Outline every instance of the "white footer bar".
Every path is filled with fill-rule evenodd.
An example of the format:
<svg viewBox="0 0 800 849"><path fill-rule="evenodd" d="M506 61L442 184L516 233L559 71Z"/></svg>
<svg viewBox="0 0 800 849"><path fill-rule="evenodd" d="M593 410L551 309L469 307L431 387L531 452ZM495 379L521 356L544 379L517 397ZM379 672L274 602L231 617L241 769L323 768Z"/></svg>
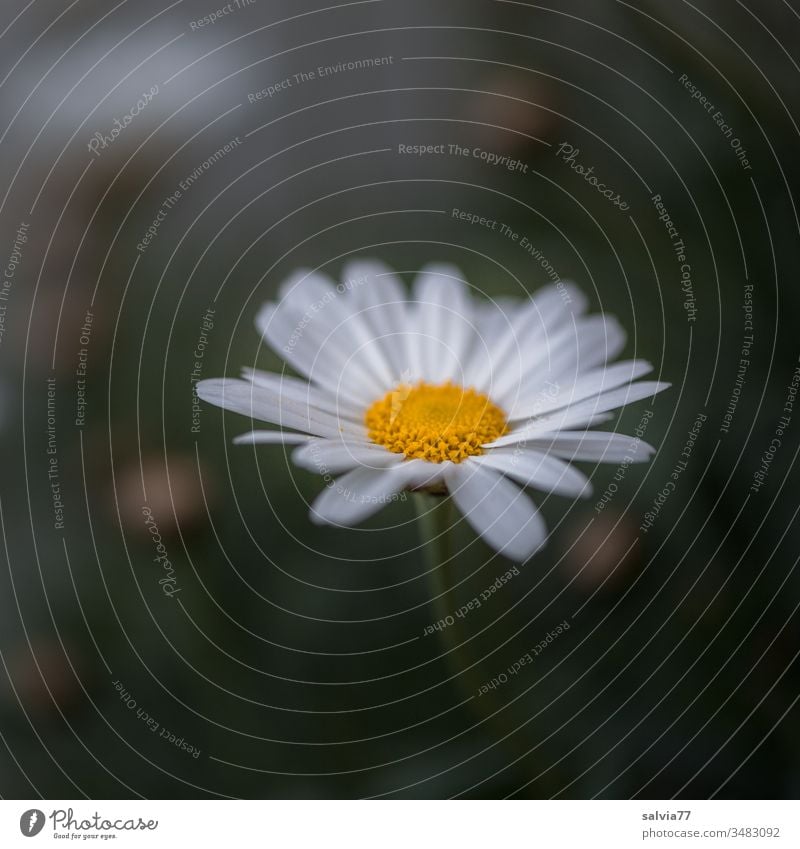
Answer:
<svg viewBox="0 0 800 849"><path fill-rule="evenodd" d="M618 849L635 846L726 847L792 849L800 846L800 804L791 801L306 801L0 801L0 847L79 844L149 847L223 847L227 849L255 847L308 847L312 849L407 849L413 847L444 849L539 849L583 847Z"/></svg>

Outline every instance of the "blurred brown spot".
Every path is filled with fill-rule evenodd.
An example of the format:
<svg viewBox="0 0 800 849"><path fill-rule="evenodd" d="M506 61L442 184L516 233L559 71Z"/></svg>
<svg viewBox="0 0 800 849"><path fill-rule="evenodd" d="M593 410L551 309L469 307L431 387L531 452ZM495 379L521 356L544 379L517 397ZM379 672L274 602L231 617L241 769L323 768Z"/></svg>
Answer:
<svg viewBox="0 0 800 849"><path fill-rule="evenodd" d="M150 509L158 524L159 531L166 534L174 532L179 525L182 531L202 521L205 515L205 508L199 475L194 460L188 456L170 455L166 458L156 455L146 455L142 460L141 468L136 460L132 460L124 465L116 475L117 499L123 523L132 528L139 527L143 533L148 533L142 517L142 508L145 504ZM208 476L204 474L202 482L206 496L210 498Z"/></svg>
<svg viewBox="0 0 800 849"><path fill-rule="evenodd" d="M490 75L481 81L478 87L484 91L495 93L476 95L476 101L471 104L469 118L491 126L477 127L479 145L494 151L525 157L527 149L534 155L540 154L547 149L532 139L546 139L556 133L561 120L553 111L554 99L550 85L531 74L512 71L500 71Z"/></svg>
<svg viewBox="0 0 800 849"><path fill-rule="evenodd" d="M639 543L634 544L637 534L637 527L632 520L612 509L606 507L606 511L589 520L583 529L574 528L574 544L567 543L562 565L574 579L574 587L591 593L600 585L611 589L630 576L640 562Z"/></svg>
<svg viewBox="0 0 800 849"><path fill-rule="evenodd" d="M73 649L69 648L69 660L58 643L34 640L31 646L19 644L6 652L8 674L14 689L6 682L4 688L4 701L14 703L18 697L24 711L47 712L65 709L77 700L82 690L75 674L80 675L81 664Z"/></svg>

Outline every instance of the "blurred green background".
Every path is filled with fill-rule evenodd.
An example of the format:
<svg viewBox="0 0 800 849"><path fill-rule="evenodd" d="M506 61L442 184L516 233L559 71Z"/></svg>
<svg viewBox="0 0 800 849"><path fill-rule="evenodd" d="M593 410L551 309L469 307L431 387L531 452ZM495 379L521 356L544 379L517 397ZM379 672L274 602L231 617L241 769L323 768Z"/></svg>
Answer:
<svg viewBox="0 0 800 849"><path fill-rule="evenodd" d="M749 490L779 421L800 351L797 337L799 13L789 4L669 3L365 3L326 7L261 0L202 27L191 26L215 9L195 0L180 4L3 6L2 110L3 258L11 257L21 221L29 226L9 293L0 350L2 372L0 790L4 797L452 797L797 797L798 722L797 420L791 422L760 491ZM437 619L410 500L394 503L356 531L317 527L306 516L322 481L292 466L283 447L232 447L246 420L205 406L193 433L191 374L206 312L215 309L202 360L202 377L236 375L242 365L281 369L253 328L256 310L297 266L319 268L335 276L352 257L380 258L409 281L426 261L452 261L489 296L524 296L551 281L543 265L507 237L452 218L454 207L501 220L534 243L561 279L572 279L630 331L625 356L649 358L672 390L624 411L615 427L630 434L650 409L646 439L660 449L651 465L630 467L604 510L595 505L616 474L615 464L591 468L596 497L577 504L556 496L543 500L551 541L484 605L453 625L457 653L425 629ZM511 568L460 526L456 584L446 602L453 612ZM400 155L397 145L445 143L509 155L527 166L522 174L471 157ZM392 63L318 78L259 99L248 96L317 66L391 55ZM707 415L685 471L647 534L639 526L672 472L699 414ZM686 246L697 316L691 322L671 241L651 199L658 193ZM56 378L54 424L65 527L55 528L48 450L47 378ZM500 674L566 619L572 626L501 688L477 699L475 686ZM746 285L752 285L754 341L730 428L721 430L739 373ZM166 598L141 507L149 505L176 573L180 594ZM626 201L627 212L612 205L556 154L564 142ZM166 214L145 251L136 247L181 181L237 137L241 143L203 170ZM86 148L94 133L107 133L154 84L160 92L98 156ZM86 424L75 426L80 349L87 349ZM748 152L745 169L714 113ZM683 74L714 107L709 111L681 80ZM93 314L90 342L81 341L87 310Z"/></svg>

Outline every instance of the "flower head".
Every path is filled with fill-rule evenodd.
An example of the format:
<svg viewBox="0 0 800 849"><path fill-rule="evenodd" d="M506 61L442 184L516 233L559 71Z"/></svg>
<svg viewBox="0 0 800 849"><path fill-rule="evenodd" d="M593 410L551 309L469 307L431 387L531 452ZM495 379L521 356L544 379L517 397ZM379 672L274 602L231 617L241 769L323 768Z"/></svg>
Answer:
<svg viewBox="0 0 800 849"><path fill-rule="evenodd" d="M311 519L318 523L352 525L362 521L404 490L448 492L469 523L496 550L516 560L525 560L543 544L547 532L537 507L521 486L572 497L590 495L590 481L569 461L632 462L648 460L654 449L637 438L589 428L611 418L610 411L663 390L670 384L636 380L653 369L645 360L613 361L624 346L625 334L615 319L607 315L586 316L587 300L574 284L561 283L543 288L526 300L485 301L472 296L457 269L439 264L422 269L410 296L392 271L377 263L355 262L346 267L341 284L315 272L299 272L282 286L278 302L264 305L255 322L266 343L304 378L245 369L242 379L201 380L197 394L208 402L282 428L252 431L236 438L235 442L297 444L292 457L300 467L323 474L332 482L311 505Z"/></svg>

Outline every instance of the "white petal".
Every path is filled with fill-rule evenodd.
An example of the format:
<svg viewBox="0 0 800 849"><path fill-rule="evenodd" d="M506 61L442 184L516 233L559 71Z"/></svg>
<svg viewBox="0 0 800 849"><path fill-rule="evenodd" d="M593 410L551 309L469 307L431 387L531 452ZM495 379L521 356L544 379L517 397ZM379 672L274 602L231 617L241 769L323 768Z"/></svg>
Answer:
<svg viewBox="0 0 800 849"><path fill-rule="evenodd" d="M336 474L358 467L379 469L398 464L404 460L404 455L390 452L383 447L371 443L330 440L312 440L295 451L292 456L293 461L302 468L320 474Z"/></svg>
<svg viewBox="0 0 800 849"><path fill-rule="evenodd" d="M466 356L474 329L471 300L460 271L452 265L433 264L424 267L414 282L414 299L413 312L416 318L413 344L419 347L418 363L419 373L412 376L436 383L458 378L463 374Z"/></svg>
<svg viewBox="0 0 800 849"><path fill-rule="evenodd" d="M293 302L301 312L306 311L315 302L328 299L334 300L335 294L335 281L327 275L320 272L305 268L300 268L293 272L280 286L278 291L280 299L285 302Z"/></svg>
<svg viewBox="0 0 800 849"><path fill-rule="evenodd" d="M259 314L257 325L272 348L288 362L318 383L336 386L343 382L354 388L353 394L364 400L363 390L374 398L388 391L393 381L393 374L382 349L353 299L348 296L346 286L336 287L328 277L315 272L300 271L290 277L280 288L282 300L271 311L268 306Z"/></svg>
<svg viewBox="0 0 800 849"><path fill-rule="evenodd" d="M327 413L291 398L284 397L281 393L238 379L212 379L199 381L197 387L198 396L205 401L252 418L320 436L340 438L342 434L348 434L353 438L366 440L366 431L363 426Z"/></svg>
<svg viewBox="0 0 800 849"><path fill-rule="evenodd" d="M271 431L257 430L238 435L233 440L234 444L276 444L293 445L305 443L314 438L305 434L301 434L282 431Z"/></svg>
<svg viewBox="0 0 800 849"><path fill-rule="evenodd" d="M530 443L532 439L569 428L582 426L597 415L654 395L670 386L672 384L650 381L643 381L609 391L598 396L533 419L527 424L504 435L491 444L495 447L523 442Z"/></svg>
<svg viewBox="0 0 800 849"><path fill-rule="evenodd" d="M420 487L434 482L442 476L444 464L433 464L420 460L408 460L384 470L356 468L336 480L319 495L311 507L310 518L317 524L354 525L376 512L392 501L395 495L408 488Z"/></svg>
<svg viewBox="0 0 800 849"><path fill-rule="evenodd" d="M493 355L504 335L513 332L511 318L519 307L519 299L502 298L487 302L475 302L473 306L475 328L473 335L471 349L465 360L464 371L464 385L484 390L487 383L491 384L492 376Z"/></svg>
<svg viewBox="0 0 800 849"><path fill-rule="evenodd" d="M355 260L348 263L343 270L343 285L347 288L349 295L370 327L392 370L393 382L398 384L403 378L403 374L409 367L404 336L407 330L407 317L408 297L404 286L397 276L384 264L376 261Z"/></svg>
<svg viewBox="0 0 800 849"><path fill-rule="evenodd" d="M548 452L569 460L601 462L647 462L656 451L652 446L638 438L614 432L588 431L563 431L550 436L529 440L527 445L535 449Z"/></svg>
<svg viewBox="0 0 800 849"><path fill-rule="evenodd" d="M342 284L347 291L348 296L354 299L362 306L368 306L376 302L381 303L393 303L405 305L407 298L406 290L398 276L385 264L379 261L357 259L348 262L344 267L342 275L343 279Z"/></svg>
<svg viewBox="0 0 800 849"><path fill-rule="evenodd" d="M280 307L273 303L265 303L256 316L256 325L264 339L275 352L279 356L293 368L319 385L329 387L340 397L354 403L363 405L372 397L377 397L377 390L365 391L359 383L353 386L341 381L343 364L347 359L346 352L336 352L335 357L330 350L322 350L323 341L315 336L314 330L308 322L308 317L298 313L292 313L286 305Z"/></svg>
<svg viewBox="0 0 800 849"><path fill-rule="evenodd" d="M558 378L582 373L617 357L624 347L627 336L615 316L605 314L582 318L574 327L568 327L562 332L555 350L550 351L549 366L553 375Z"/></svg>
<svg viewBox="0 0 800 849"><path fill-rule="evenodd" d="M526 559L542 546L546 538L546 527L538 510L530 498L514 483L495 471L468 460L462 463L449 465L445 470L444 477L451 495L458 508L475 530L492 548L510 558L521 561Z"/></svg>
<svg viewBox="0 0 800 849"><path fill-rule="evenodd" d="M631 382L652 371L652 364L643 360L631 360L619 362L587 372L570 385L561 388L554 392L548 386L549 391L529 394L510 411L508 418L514 420L542 415L563 408Z"/></svg>
<svg viewBox="0 0 800 849"><path fill-rule="evenodd" d="M377 362L358 355L359 346L370 342L371 337L359 316L331 278L318 272L301 269L289 277L280 287L281 300L278 306L279 328L288 333L288 340L284 348L306 349L316 373L313 378L318 379L334 370L334 374L346 366L356 369L375 392L383 385L375 382L374 366Z"/></svg>
<svg viewBox="0 0 800 849"><path fill-rule="evenodd" d="M470 363L470 376L475 386L485 392L491 390L493 397L502 399L507 392L517 387L525 375L539 363L547 363L548 349L554 339L574 337L574 325L586 309L587 301L576 286L564 283L561 287L551 285L540 289L529 299L519 302L514 310L504 305L499 309L507 319L506 327L498 332L497 338L488 342L490 349L489 357L481 361Z"/></svg>
<svg viewBox="0 0 800 849"><path fill-rule="evenodd" d="M583 373L616 357L625 345L625 334L614 316L596 315L561 324L555 332L548 328L532 333L518 333L518 345L509 351L497 374L492 394L505 409L513 409L520 399L545 392L550 384L561 386L572 385Z"/></svg>
<svg viewBox="0 0 800 849"><path fill-rule="evenodd" d="M305 381L283 374L278 374L250 368L242 368L242 378L257 385L273 391L285 398L293 400L301 404L306 404L337 417L349 419L360 423L363 419L363 406L337 397L331 393L310 384Z"/></svg>
<svg viewBox="0 0 800 849"><path fill-rule="evenodd" d="M563 281L558 284L550 284L538 290L533 296L532 301L536 308L536 313L542 325L552 332L556 330L563 325L571 325L574 320L585 314L588 307L588 299L577 285L569 281Z"/></svg>
<svg viewBox="0 0 800 849"><path fill-rule="evenodd" d="M493 449L502 448L517 447L521 445L527 446L532 438L545 438L560 432L556 429L547 429L546 433L531 436L532 432L528 426L524 424L513 429L493 442L484 444L480 447ZM580 432L587 432L583 429L606 423L616 417L611 413L602 413L595 415L580 415L579 420L571 423L570 428L581 428Z"/></svg>
<svg viewBox="0 0 800 849"><path fill-rule="evenodd" d="M502 473L524 485L545 491L567 496L590 497L592 490L591 485L585 475L577 469L557 457L527 447L521 448L506 448L492 449L483 454L474 457L473 461Z"/></svg>

